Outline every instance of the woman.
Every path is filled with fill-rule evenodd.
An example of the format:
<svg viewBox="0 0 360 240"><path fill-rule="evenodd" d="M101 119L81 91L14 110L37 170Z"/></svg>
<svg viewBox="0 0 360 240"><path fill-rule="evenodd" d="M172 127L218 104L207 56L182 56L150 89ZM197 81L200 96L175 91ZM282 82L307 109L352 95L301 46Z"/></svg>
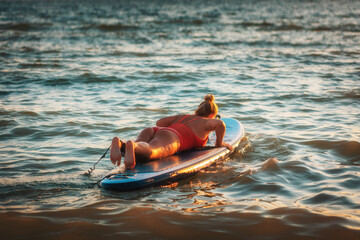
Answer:
<svg viewBox="0 0 360 240"><path fill-rule="evenodd" d="M147 128L141 131L135 142L130 140L125 143L121 141L118 137L114 137L112 141L110 156L110 160L114 164L120 165L122 153L124 154L124 163L127 168L134 168L137 160L146 161L162 158L173 155L177 152L184 151L205 146L210 132L215 130L216 136L216 147L227 147L231 150L231 146L223 141L226 128L225 124L219 119L215 119L218 112L218 107L214 102L214 95L206 95L203 102L199 105L194 115L179 115L162 118L156 122L156 127Z"/></svg>

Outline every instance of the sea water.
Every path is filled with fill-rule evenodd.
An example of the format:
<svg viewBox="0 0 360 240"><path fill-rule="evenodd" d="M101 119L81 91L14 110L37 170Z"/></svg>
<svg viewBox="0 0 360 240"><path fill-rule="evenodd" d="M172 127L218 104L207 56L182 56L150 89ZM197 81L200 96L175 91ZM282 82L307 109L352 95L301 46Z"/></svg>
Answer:
<svg viewBox="0 0 360 240"><path fill-rule="evenodd" d="M112 237L120 239L360 239L360 2L351 0L307 1L296 0L262 1L113 1L0 1L0 239L102 239ZM221 116L234 118L242 122L246 130L246 137L234 155L223 162L206 169L194 177L175 184L130 192L111 192L102 189L96 184L106 173L114 169L107 154L89 177L83 175L106 150L115 135L124 140L133 139L142 128L155 125L157 119L174 114L193 113L205 94L214 94Z"/></svg>

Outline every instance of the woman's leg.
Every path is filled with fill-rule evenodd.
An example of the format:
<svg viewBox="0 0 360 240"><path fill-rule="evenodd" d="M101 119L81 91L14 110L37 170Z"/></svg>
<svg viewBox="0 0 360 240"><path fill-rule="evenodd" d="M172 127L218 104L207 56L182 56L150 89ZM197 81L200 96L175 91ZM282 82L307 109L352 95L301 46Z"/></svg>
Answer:
<svg viewBox="0 0 360 240"><path fill-rule="evenodd" d="M121 142L119 138L118 137L114 137L112 141L110 154L110 158L111 162L115 165L116 164L119 166L121 162L121 153L120 148L121 150Z"/></svg>
<svg viewBox="0 0 360 240"><path fill-rule="evenodd" d="M126 142L125 154L124 159L124 163L126 167L127 168L131 169L135 167L136 163L135 156L135 142L134 142L130 140Z"/></svg>
<svg viewBox="0 0 360 240"><path fill-rule="evenodd" d="M157 159L165 157L170 156L177 152L180 146L180 141L176 134L170 131L159 131L150 141L149 143L145 142L138 142L128 141L126 144L126 150L124 160L124 162L127 168L132 168L136 165L136 161L140 156L142 160L146 160L148 161L153 159Z"/></svg>
<svg viewBox="0 0 360 240"><path fill-rule="evenodd" d="M121 162L121 157L124 156L124 149L126 153L126 144L119 139L118 137L114 137L112 141L111 147L110 158L111 162L115 165L116 164L119 166ZM135 142L148 142L153 138L154 134L154 130L150 127L151 128L146 128L141 131L138 136ZM139 154L139 158L147 158L146 156L144 157L140 155Z"/></svg>
<svg viewBox="0 0 360 240"><path fill-rule="evenodd" d="M148 142L146 143L150 142L154 135L154 131L152 127L148 127L150 128L146 128L141 131L138 136L136 140L134 141L137 142Z"/></svg>

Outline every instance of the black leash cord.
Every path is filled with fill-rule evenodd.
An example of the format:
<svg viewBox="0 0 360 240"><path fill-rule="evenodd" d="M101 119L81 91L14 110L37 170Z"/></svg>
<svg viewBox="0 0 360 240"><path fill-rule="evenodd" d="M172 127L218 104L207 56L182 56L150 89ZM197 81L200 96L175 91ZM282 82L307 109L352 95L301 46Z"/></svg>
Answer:
<svg viewBox="0 0 360 240"><path fill-rule="evenodd" d="M110 145L105 152L100 158L93 166L93 168L91 168L85 173L83 174L86 176L90 176L90 174L94 171L96 166L100 161L101 160L104 158L111 147Z"/></svg>

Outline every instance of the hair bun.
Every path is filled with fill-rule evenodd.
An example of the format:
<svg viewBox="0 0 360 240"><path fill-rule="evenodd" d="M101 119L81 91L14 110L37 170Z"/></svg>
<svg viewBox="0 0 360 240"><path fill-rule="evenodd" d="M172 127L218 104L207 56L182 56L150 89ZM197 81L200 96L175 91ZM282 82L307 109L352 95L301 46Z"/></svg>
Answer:
<svg viewBox="0 0 360 240"><path fill-rule="evenodd" d="M209 94L205 96L204 99L205 101L209 101L210 102L214 101L215 97L214 99L214 95Z"/></svg>

